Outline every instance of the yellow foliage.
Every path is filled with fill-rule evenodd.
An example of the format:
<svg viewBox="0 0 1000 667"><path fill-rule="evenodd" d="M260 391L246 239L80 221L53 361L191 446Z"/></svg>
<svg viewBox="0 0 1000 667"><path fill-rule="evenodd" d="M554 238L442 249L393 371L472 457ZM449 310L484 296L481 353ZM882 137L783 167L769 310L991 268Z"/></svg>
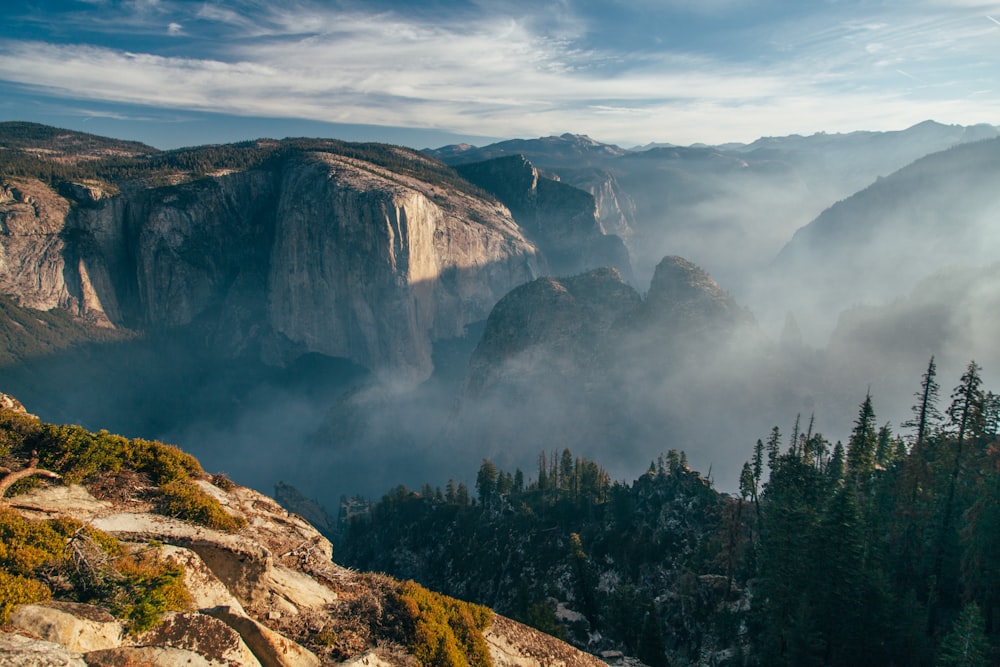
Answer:
<svg viewBox="0 0 1000 667"><path fill-rule="evenodd" d="M178 480L167 483L160 488L163 498L163 512L168 515L187 520L216 529L228 531L236 531L245 526L245 519L228 514L216 499L189 481L185 480Z"/></svg>
<svg viewBox="0 0 1000 667"><path fill-rule="evenodd" d="M10 620L10 616L17 606L44 601L50 598L51 592L42 582L0 570L0 625L6 624Z"/></svg>
<svg viewBox="0 0 1000 667"><path fill-rule="evenodd" d="M109 607L113 613L126 620L130 632L141 633L157 623L165 611L187 609L191 598L183 582L184 567L162 561L155 550L125 556L121 543L113 537L70 518L41 521L29 521L10 508L0 506L0 624L5 623L16 606L48 599L53 594L41 579L56 581L62 594L70 598ZM87 555L87 573L81 572L80 562L73 562L73 546L77 538L89 538L99 549Z"/></svg>
<svg viewBox="0 0 1000 667"><path fill-rule="evenodd" d="M124 452L127 460L136 470L149 474L153 481L160 485L173 481L201 475L203 471L196 458L177 447L156 441L151 441L137 438L130 441L124 441Z"/></svg>
<svg viewBox="0 0 1000 667"><path fill-rule="evenodd" d="M483 633L492 620L492 611L485 607L462 601L430 591L411 581L403 584L399 593L401 612L413 629L409 647L410 651L423 667L490 667L492 663Z"/></svg>
<svg viewBox="0 0 1000 667"><path fill-rule="evenodd" d="M13 575L30 576L41 566L53 564L61 559L66 541L65 536L55 529L51 522L30 522L23 518L15 511L6 507L0 507L0 568Z"/></svg>

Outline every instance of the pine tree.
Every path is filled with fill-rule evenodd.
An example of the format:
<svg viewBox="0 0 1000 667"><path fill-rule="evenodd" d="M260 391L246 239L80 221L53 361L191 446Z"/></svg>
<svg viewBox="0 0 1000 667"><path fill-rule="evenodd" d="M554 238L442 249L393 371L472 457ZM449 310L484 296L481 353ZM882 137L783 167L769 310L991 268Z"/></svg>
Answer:
<svg viewBox="0 0 1000 667"><path fill-rule="evenodd" d="M956 443L959 453L964 445L966 437L977 437L981 435L985 427L984 418L984 401L985 395L982 389L981 368L975 361L971 361L952 394L952 402L947 411L951 424L956 432Z"/></svg>
<svg viewBox="0 0 1000 667"><path fill-rule="evenodd" d="M559 469L559 490L567 494L572 491L574 475L574 460L571 451L566 447L561 454Z"/></svg>
<svg viewBox="0 0 1000 667"><path fill-rule="evenodd" d="M835 445L832 455L826 470L827 476L830 482L834 484L842 482L845 476L845 456L843 444L839 440Z"/></svg>
<svg viewBox="0 0 1000 667"><path fill-rule="evenodd" d="M875 416L870 392L868 392L859 410L858 417L847 446L847 467L848 473L858 486L864 485L875 470L876 433Z"/></svg>
<svg viewBox="0 0 1000 667"><path fill-rule="evenodd" d="M751 466L749 461L743 463L739 483L740 493L743 500L751 500L756 502L757 496L757 490Z"/></svg>
<svg viewBox="0 0 1000 667"><path fill-rule="evenodd" d="M764 444L762 440L758 438L755 444L752 462L752 469L755 489L759 489L762 482L763 468L763 462Z"/></svg>
<svg viewBox="0 0 1000 667"><path fill-rule="evenodd" d="M926 438L941 422L942 416L937 406L940 388L936 380L936 370L935 357L931 356L926 371L922 377L920 390L913 395L919 400L911 409L914 417L901 425L902 428L911 428L915 430L914 448L920 449L923 445Z"/></svg>
<svg viewBox="0 0 1000 667"><path fill-rule="evenodd" d="M773 474L780 452L781 433L778 427L774 425L766 443L766 447L768 459L768 466Z"/></svg>
<svg viewBox="0 0 1000 667"><path fill-rule="evenodd" d="M990 663L990 654L991 648L984 631L984 623L978 606L974 603L966 604L953 626L952 631L942 640L936 663L936 667L988 667Z"/></svg>
<svg viewBox="0 0 1000 667"><path fill-rule="evenodd" d="M483 462L478 472L476 482L476 487L480 502L484 507L492 504L495 496L498 490L498 472L496 467L492 462L487 459L483 459Z"/></svg>

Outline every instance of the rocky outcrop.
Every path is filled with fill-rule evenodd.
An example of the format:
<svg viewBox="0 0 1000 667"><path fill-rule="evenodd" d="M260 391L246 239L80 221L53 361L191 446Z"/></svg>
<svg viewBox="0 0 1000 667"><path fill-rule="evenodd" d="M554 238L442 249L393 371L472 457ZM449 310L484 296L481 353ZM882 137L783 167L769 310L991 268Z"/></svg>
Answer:
<svg viewBox="0 0 1000 667"><path fill-rule="evenodd" d="M540 268L533 249L504 210L484 200L459 193L434 190L419 181L328 154L296 169L286 171L278 204L276 238L270 263L268 320L273 330L284 338L311 351L349 358L369 368L401 370L418 379L430 374L430 340L460 336L465 325L483 318L504 291L535 276Z"/></svg>
<svg viewBox="0 0 1000 667"><path fill-rule="evenodd" d="M637 291L624 283L619 273L613 269L601 269L576 276L564 278L542 278L515 289L497 304L491 314L479 343L470 361L464 393L471 398L482 395L492 387L507 382L516 382L531 385L543 379L550 380L559 377L574 376L594 366L605 335L614 323L638 307L641 301Z"/></svg>
<svg viewBox="0 0 1000 667"><path fill-rule="evenodd" d="M65 181L57 190L30 178L7 179L0 189L0 293L11 296L18 305L41 310L59 308L100 326L151 330L196 326L213 349L230 357L249 354L279 366L309 352L349 359L372 370L411 380L425 379L432 371L431 341L461 335L467 324L484 319L495 302L512 288L547 271L545 260L501 204L430 176L419 163L428 159L400 149L395 170L346 154L320 142L307 148L289 149L279 158L252 168L224 170L194 179L184 171L154 181L124 181L114 189L89 181Z"/></svg>
<svg viewBox="0 0 1000 667"><path fill-rule="evenodd" d="M778 402L769 370L771 344L750 315L702 269L679 257L667 257L660 262L644 299L612 271L595 271L571 278L542 278L510 292L494 309L469 364L459 403L449 425L449 443L475 442L500 465L521 465L539 452L566 448L611 460L650 456L646 452L681 446L694 456L709 456L714 449L741 436L728 431L730 424L757 424ZM740 418L711 420L712 405Z"/></svg>
<svg viewBox="0 0 1000 667"><path fill-rule="evenodd" d="M592 194L544 175L521 154L470 164L461 165L456 168L467 179L495 196L508 207L517 222L544 252L554 275L567 275L601 267L614 267L630 282L632 273L628 252L620 236L607 233L599 218L597 204Z"/></svg>
<svg viewBox="0 0 1000 667"><path fill-rule="evenodd" d="M28 520L68 517L111 535L130 550L140 550L156 559L183 566L184 583L191 599L185 611L167 613L156 626L139 634L126 633L125 624L100 607L58 600L25 605L15 610L6 632L0 632L0 657L5 665L210 665L214 667L307 667L332 664L414 665L405 643L409 629L398 614L400 583L380 575L363 574L334 564L332 544L301 517L287 512L273 500L247 488L206 476L192 482L246 524L236 533L223 532L159 514L144 496L125 487L137 483L133 474L102 481L91 490L81 485L37 487L4 502ZM601 662L532 629L497 616L485 634L496 665L535 665L598 666Z"/></svg>

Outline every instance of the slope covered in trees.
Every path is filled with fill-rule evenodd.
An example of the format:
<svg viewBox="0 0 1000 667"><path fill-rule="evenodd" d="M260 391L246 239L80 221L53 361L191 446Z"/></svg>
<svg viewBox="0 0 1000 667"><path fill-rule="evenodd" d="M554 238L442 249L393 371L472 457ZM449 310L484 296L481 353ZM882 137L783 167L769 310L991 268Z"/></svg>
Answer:
<svg viewBox="0 0 1000 667"><path fill-rule="evenodd" d="M776 427L753 447L736 497L718 493L673 451L631 484L611 482L598 464L570 453L542 455L534 477L504 471L485 460L477 477L475 498L451 481L444 491L427 486L419 493L398 487L375 506L369 517L354 517L342 539L341 557L355 566L389 571L492 606L595 652L612 649L640 657L646 664L861 665L995 664L1000 623L1000 408L997 396L982 387L981 368L972 361L949 396L943 400L932 358L915 393L913 416L896 435L891 424L878 424L875 397L865 395L848 441L832 443L797 418L787 438Z"/></svg>

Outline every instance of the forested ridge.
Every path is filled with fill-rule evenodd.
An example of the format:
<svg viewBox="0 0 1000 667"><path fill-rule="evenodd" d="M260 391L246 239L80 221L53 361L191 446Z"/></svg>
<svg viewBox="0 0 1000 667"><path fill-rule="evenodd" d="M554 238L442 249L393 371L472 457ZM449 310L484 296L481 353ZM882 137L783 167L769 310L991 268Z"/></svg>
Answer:
<svg viewBox="0 0 1000 667"><path fill-rule="evenodd" d="M633 483L612 482L599 464L568 451L541 455L532 476L501 470L487 459L480 468L473 493L450 480L444 489L426 485L418 492L398 486L365 516L353 516L340 539L338 561L414 579L436 590L484 604L593 651L620 650L652 666L682 664L773 665L996 665L1000 608L1000 401L983 386L980 366L971 361L950 395L942 396L932 357L915 392L913 418L898 427L877 421L875 396L865 395L848 441L832 443L799 417L786 435L777 427L750 447L738 494L720 494L673 449Z"/></svg>
<svg viewBox="0 0 1000 667"><path fill-rule="evenodd" d="M221 172L274 168L294 156L312 152L332 154L376 165L394 174L406 175L436 185L486 198L493 198L463 179L455 169L412 149L380 143L349 142L333 139L308 138L264 139L226 144L198 146L163 151L135 142L127 142L33 123L15 122L0 122L0 179L22 177L37 178L54 186L65 182L97 180L108 186L117 186L134 180L150 186L172 183L171 178L181 173L195 179L212 176Z"/></svg>

